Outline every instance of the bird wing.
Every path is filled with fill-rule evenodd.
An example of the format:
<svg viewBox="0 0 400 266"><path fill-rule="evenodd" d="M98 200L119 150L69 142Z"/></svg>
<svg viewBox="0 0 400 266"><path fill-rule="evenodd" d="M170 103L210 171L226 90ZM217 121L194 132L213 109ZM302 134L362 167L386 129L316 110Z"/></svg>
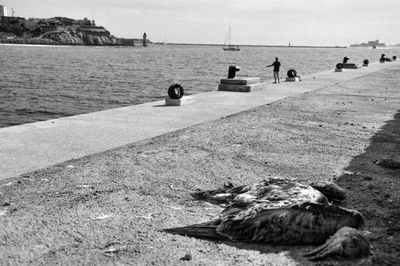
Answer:
<svg viewBox="0 0 400 266"><path fill-rule="evenodd" d="M330 236L343 226L360 227L363 223L363 218L357 211L349 210L337 206L306 202L302 204L289 207L279 208L273 209L269 208L265 208L261 205L255 205L241 212L221 217L221 222L216 229L218 233L234 241L258 242L263 243L298 244L315 244L322 243Z"/></svg>

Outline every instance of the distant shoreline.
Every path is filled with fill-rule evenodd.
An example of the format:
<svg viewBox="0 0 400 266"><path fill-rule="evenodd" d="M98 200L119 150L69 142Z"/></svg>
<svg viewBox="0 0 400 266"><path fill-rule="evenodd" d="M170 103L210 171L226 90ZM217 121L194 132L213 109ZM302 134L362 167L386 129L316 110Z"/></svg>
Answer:
<svg viewBox="0 0 400 266"><path fill-rule="evenodd" d="M0 39L0 44L19 45L35 45L58 46L101 46L124 47L141 47L141 45L126 45L122 44L112 45L111 44L107 45L96 45L74 44L62 44L51 42L51 40L45 39L11 39L13 40ZM347 46L298 46L294 45L290 46L284 45L238 45L241 47L269 47L274 48L272 47L279 48L321 48L332 49L337 48L341 49L348 48ZM223 44L207 44L185 43L170 43L154 42L149 44L149 46L154 45L166 45L187 46L204 46L223 47Z"/></svg>
<svg viewBox="0 0 400 266"><path fill-rule="evenodd" d="M347 46L308 46L306 45L302 46L290 45L292 46L284 45L240 45L238 46L245 47L269 47L288 48L347 48ZM218 46L222 47L224 45L222 44L205 44L185 43L165 43L167 45L173 45L192 46ZM163 43L152 43L154 44L161 45L165 44Z"/></svg>

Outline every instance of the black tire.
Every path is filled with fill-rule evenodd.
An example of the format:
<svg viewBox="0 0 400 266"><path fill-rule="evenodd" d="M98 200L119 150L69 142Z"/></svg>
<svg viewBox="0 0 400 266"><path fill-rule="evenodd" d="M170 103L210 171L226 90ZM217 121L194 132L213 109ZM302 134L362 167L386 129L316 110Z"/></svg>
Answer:
<svg viewBox="0 0 400 266"><path fill-rule="evenodd" d="M171 99L179 99L183 97L184 93L184 91L181 85L177 84L174 84L170 86L168 90L168 94Z"/></svg>
<svg viewBox="0 0 400 266"><path fill-rule="evenodd" d="M364 60L363 63L367 65L369 64L369 60Z"/></svg>
<svg viewBox="0 0 400 266"><path fill-rule="evenodd" d="M287 75L289 78L295 78L297 75L297 71L293 69L289 69L291 70L288 70Z"/></svg>
<svg viewBox="0 0 400 266"><path fill-rule="evenodd" d="M343 64L340 63L336 64L336 69L342 69L342 65Z"/></svg>

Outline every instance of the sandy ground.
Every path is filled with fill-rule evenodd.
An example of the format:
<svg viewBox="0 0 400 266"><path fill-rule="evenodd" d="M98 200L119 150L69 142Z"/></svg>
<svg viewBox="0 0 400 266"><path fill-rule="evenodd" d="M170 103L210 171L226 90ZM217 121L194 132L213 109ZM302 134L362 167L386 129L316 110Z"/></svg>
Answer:
<svg viewBox="0 0 400 266"><path fill-rule="evenodd" d="M279 101L215 121L188 128L148 140L67 162L17 177L0 181L0 262L4 265L27 264L72 265L325 265L400 265L400 171L395 163L384 164L387 159L400 161L400 81L398 77L400 66L386 70ZM258 181L267 176L282 176L305 182L316 180L333 180L348 191L348 198L344 206L359 210L365 217L373 252L370 257L354 261L327 260L319 263L310 263L300 255L314 246L280 246L210 241L168 234L160 231L164 228L209 221L220 212L222 208L206 203L193 200L189 193L197 188L210 189L220 186L225 182L244 184ZM190 260L182 259L189 254Z"/></svg>

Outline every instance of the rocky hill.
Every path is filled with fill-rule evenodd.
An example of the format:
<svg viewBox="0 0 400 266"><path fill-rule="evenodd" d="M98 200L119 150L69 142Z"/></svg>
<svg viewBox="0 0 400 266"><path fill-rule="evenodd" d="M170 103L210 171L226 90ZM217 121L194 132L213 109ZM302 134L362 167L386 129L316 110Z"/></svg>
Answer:
<svg viewBox="0 0 400 266"><path fill-rule="evenodd" d="M65 45L122 45L121 41L110 34L107 30L102 27L80 28L81 27L76 28L72 27L67 27L60 30L47 32L39 37L39 39L46 39L54 41L56 44Z"/></svg>
<svg viewBox="0 0 400 266"><path fill-rule="evenodd" d="M110 34L110 32L101 26L96 26L94 21L89 20L85 18L84 20L76 20L63 17L56 17L48 19L28 19L17 17L2 17L0 25L0 42L5 43L39 44L70 45L125 45L134 46L134 39L119 39Z"/></svg>

